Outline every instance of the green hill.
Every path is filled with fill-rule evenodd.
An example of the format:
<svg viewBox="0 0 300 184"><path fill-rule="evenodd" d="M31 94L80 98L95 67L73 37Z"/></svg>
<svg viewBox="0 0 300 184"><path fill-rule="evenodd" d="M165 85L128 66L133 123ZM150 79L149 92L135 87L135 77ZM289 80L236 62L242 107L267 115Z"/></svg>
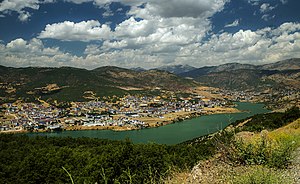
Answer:
<svg viewBox="0 0 300 184"><path fill-rule="evenodd" d="M0 80L1 86L0 93L3 99L8 99L15 100L20 98L31 100L39 96L45 99L56 99L62 101L72 101L85 100L84 96L84 92L88 91L92 91L97 97L102 96L120 95L133 92L138 92L127 89L133 89L141 91L147 91L158 88L173 91L183 91L197 84L191 80L182 78L170 73L162 71L152 70L140 72L111 66L103 67L91 70L67 67L55 68L39 68L35 67L21 68L14 68L1 66L0 69ZM56 91L49 88L54 85L56 86Z"/></svg>

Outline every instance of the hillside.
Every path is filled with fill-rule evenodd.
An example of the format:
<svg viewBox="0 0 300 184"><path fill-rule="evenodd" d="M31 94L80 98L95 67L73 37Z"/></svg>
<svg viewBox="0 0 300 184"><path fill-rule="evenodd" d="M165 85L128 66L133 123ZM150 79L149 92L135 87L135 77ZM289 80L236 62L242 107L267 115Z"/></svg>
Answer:
<svg viewBox="0 0 300 184"><path fill-rule="evenodd" d="M226 64L225 64L217 66L207 66L195 69L187 72L181 73L179 74L180 76L196 78L200 76L209 74L210 73L223 72L227 72L237 70L253 70L258 68L257 66L248 64L232 63L228 63Z"/></svg>
<svg viewBox="0 0 300 184"><path fill-rule="evenodd" d="M159 87L160 88L170 90L184 90L196 84L193 81L185 79L165 71L153 70L149 70L140 72L127 69L120 68L114 67L101 67L91 71L96 76L100 76L106 79L115 86L117 85L122 86L129 87L133 87L145 89L150 89Z"/></svg>
<svg viewBox="0 0 300 184"><path fill-rule="evenodd" d="M261 69L270 70L299 70L300 68L300 58L292 58L290 59L289 59L281 61L274 63L263 65L260 67Z"/></svg>
<svg viewBox="0 0 300 184"><path fill-rule="evenodd" d="M299 153L300 149L300 112L298 108L292 108L283 113L273 113L256 115L252 117L243 120L237 121L224 130L209 136L208 140L213 140L216 151L214 156L201 161L189 172L183 172L173 176L170 183L176 181L180 181L179 183L249 183L282 183L287 184L300 182L300 175L299 171L300 165L300 157ZM189 142L190 144L205 141L205 138L199 138Z"/></svg>
<svg viewBox="0 0 300 184"><path fill-rule="evenodd" d="M279 71L263 70L235 70L231 71L227 71L210 73L193 79L205 85L226 89L233 90L241 90L262 91L270 88L275 89L283 88L290 89L298 89L300 81L299 78L300 70Z"/></svg>
<svg viewBox="0 0 300 184"><path fill-rule="evenodd" d="M262 65L254 65L233 63L216 66L204 67L180 74L180 76L192 78L204 85L226 89L233 90L241 90L262 91L270 88L275 89L285 88L286 89L300 89L300 59L291 59L277 62L272 64Z"/></svg>
<svg viewBox="0 0 300 184"><path fill-rule="evenodd" d="M153 90L165 90L179 92L185 92L191 87L201 85L231 90L240 90L257 91L261 92L267 90L299 90L300 86L300 59L290 59L266 65L256 65L233 63L225 64L218 66L211 66L195 69L187 65L179 65L159 68L150 70L134 69L133 70L110 66L102 67L91 70L70 67L52 68L31 67L23 68L16 68L0 66L0 98L1 102L8 101L14 101L18 99L26 99L30 101L38 97L45 99L55 99L61 101L79 101L96 98L102 96L122 95L129 93L152 93ZM91 95L84 95L86 91ZM175 73L181 73L176 76Z"/></svg>
<svg viewBox="0 0 300 184"><path fill-rule="evenodd" d="M120 95L134 91L148 91L154 89L163 89L173 91L184 91L192 86L197 85L192 80L188 80L167 72L154 70L140 72L121 68L108 66L90 70L67 67L55 68L39 68L35 67L21 68L14 68L1 66L0 69L0 96L5 99L15 100L19 98L26 99L32 99L39 96L46 99L50 98L60 100L71 100L69 101L84 100L84 92L91 91L97 96ZM54 91L50 86L56 86Z"/></svg>

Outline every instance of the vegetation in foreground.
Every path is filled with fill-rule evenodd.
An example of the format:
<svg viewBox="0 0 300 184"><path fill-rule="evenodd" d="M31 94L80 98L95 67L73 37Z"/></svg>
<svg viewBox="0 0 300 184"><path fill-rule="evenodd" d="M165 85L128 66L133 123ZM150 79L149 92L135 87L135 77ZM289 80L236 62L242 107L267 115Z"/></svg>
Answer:
<svg viewBox="0 0 300 184"><path fill-rule="evenodd" d="M289 109L288 109L285 113L277 112L265 114L261 114L255 115L251 117L251 121L248 122L243 126L237 129L236 132L246 131L255 132L260 132L263 130L267 130L269 131L277 129L288 124L292 122L300 117L300 112L298 107L293 107ZM245 121L246 119L242 120L239 120L232 124L235 125L235 126Z"/></svg>
<svg viewBox="0 0 300 184"><path fill-rule="evenodd" d="M152 143L146 144L134 144L129 141L115 141L85 138L54 138L40 137L30 138L26 136L2 134L0 134L0 183L71 183L70 176L75 183L161 183L176 170L179 171L192 169L199 160L204 160L210 158L217 153L223 154L227 160L240 166L254 166L259 165L265 168L271 168L270 172L287 165L277 163L289 163L292 151L299 145L299 124L291 124L292 128L287 132L270 132L258 137L254 136L250 139L236 139L236 131L222 131L213 135L207 136L184 143L175 145L161 145ZM253 176L258 176L247 171L245 175L235 176L236 180L231 179L231 181L248 181L252 181ZM281 114L286 115L297 112L298 115L300 109L296 108ZM293 118L285 119L283 124L288 124L300 117L294 116ZM254 126L250 122L243 126L248 127ZM269 114L267 119L274 117L274 114ZM266 179L263 174L260 178ZM261 123L265 123L262 119ZM228 154L232 155L230 158Z"/></svg>
<svg viewBox="0 0 300 184"><path fill-rule="evenodd" d="M292 183L292 179L287 176L279 170L276 170L271 168L255 165L257 166L251 166L245 167L245 171L240 174L236 174L236 176L232 178L231 183L240 184L290 184Z"/></svg>
<svg viewBox="0 0 300 184"><path fill-rule="evenodd" d="M300 159L298 154L297 156L295 152L300 146L300 129L299 108L293 108L282 114L281 115L272 113L264 116L274 117L273 118L262 119L258 122L258 118L262 115L256 115L247 123L243 126L232 129L229 128L225 131L234 132L235 135L224 141L214 137L218 151L216 155L212 158L203 162L196 166L196 170L191 174L195 179L190 179L190 183L241 183L245 184L274 183L297 183L297 176L293 175L292 169L287 169L293 165L291 162L295 159ZM248 129L255 130L258 126L259 122L264 125L271 125L272 120L276 120L280 117L289 117L293 116L293 118L286 118L283 122L273 121L278 125L272 125L260 132L255 131L251 132L241 130ZM277 129L269 128L278 126ZM200 172L201 178L197 177ZM211 177L212 174L216 177ZM208 171L210 175L207 174Z"/></svg>
<svg viewBox="0 0 300 184"><path fill-rule="evenodd" d="M192 168L197 161L206 158L212 154L211 145L204 143L197 146L190 146L185 144L172 146L153 144L155 143L145 144L133 144L128 141L115 141L84 138L52 138L40 137L30 138L26 136L6 135L1 133L0 138L0 183L69 183L70 180L63 167L70 173L75 183L157 183L170 173L173 168Z"/></svg>
<svg viewBox="0 0 300 184"><path fill-rule="evenodd" d="M260 133L254 134L252 136L246 135L241 135L237 134L234 141L228 147L229 152L225 152L225 155L229 162L229 163L233 163L241 168L235 168L236 171L230 176L232 183L254 184L259 183L269 184L280 183L297 183L296 179L288 168L290 166L293 159L299 159L299 155L295 155L295 150L300 147L300 119L299 119L290 124L270 132L265 130Z"/></svg>

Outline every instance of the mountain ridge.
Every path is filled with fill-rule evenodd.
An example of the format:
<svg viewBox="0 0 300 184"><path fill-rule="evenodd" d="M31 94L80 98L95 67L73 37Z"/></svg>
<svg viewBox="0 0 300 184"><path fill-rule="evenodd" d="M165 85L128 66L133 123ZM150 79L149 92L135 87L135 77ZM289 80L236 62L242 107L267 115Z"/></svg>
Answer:
<svg viewBox="0 0 300 184"><path fill-rule="evenodd" d="M31 99L39 97L42 93L42 98L49 99L56 99L64 101L69 101L84 100L84 92L89 91L93 91L98 97L103 96L122 95L130 93L137 93L134 91L138 90L141 92L148 92L154 89L159 89L173 91L184 91L197 84L194 81L183 78L169 72L154 70L139 72L123 68L111 66L107 66L105 67L100 67L93 70L82 69L70 67L51 68L49 67L30 67L22 68L0 67L0 100L3 99ZM45 89L50 85L57 86L56 88L61 90L48 92L38 90Z"/></svg>
<svg viewBox="0 0 300 184"><path fill-rule="evenodd" d="M155 68L154 69L160 70L167 71L171 73L178 74L191 71L192 70L196 69L195 67L188 65L184 64L186 65L171 65L163 66Z"/></svg>
<svg viewBox="0 0 300 184"><path fill-rule="evenodd" d="M210 73L215 72L229 71L241 69L250 69L269 70L287 70L300 69L300 58L290 58L292 59L288 59L267 64L257 65L248 64L234 63L228 63L220 65L214 66L206 66L198 68L195 69L187 72L182 73L178 74L181 76L188 77L192 77L192 78L198 75L199 76L201 75Z"/></svg>
<svg viewBox="0 0 300 184"><path fill-rule="evenodd" d="M21 67L17 67L5 66L0 64L0 68L12 68L16 69L33 68L53 69L56 68L69 68L84 69L90 71L106 68L116 68L137 71L156 70L167 71L171 73L180 74L186 73L190 71L196 70L204 68L211 68L214 72L217 71L231 70L242 69L254 69L275 70L287 70L300 69L300 58L292 58L288 59L282 60L275 62L266 64L262 64L258 65L241 63L235 62L222 64L220 65L210 66L196 67L185 64L173 65L167 65L149 69L145 69L141 67L128 68L124 68L116 66L110 66L110 65L98 67L93 69L88 69L75 67L67 66L55 67L31 66ZM170 68L170 70L173 68L184 68L182 69L188 68L189 71L180 73L176 72L168 71ZM285 68L282 67L284 66Z"/></svg>
<svg viewBox="0 0 300 184"><path fill-rule="evenodd" d="M205 67L199 68L179 75L183 77L187 77L191 78L204 85L226 89L233 90L247 90L256 91L270 89L270 88L275 89L300 89L300 59L296 58L291 58L293 59L288 59L269 64L261 65L256 65L233 63L224 64L224 65Z"/></svg>
<svg viewBox="0 0 300 184"><path fill-rule="evenodd" d="M45 98L73 100L84 100L83 95L85 91L92 91L99 96L128 94L132 91L150 91L154 89L159 89L177 92L183 92L192 87L201 85L232 90L243 90L262 91L268 89L288 89L295 90L300 88L300 59L293 58L269 64L261 65L255 65L235 63L229 63L217 66L208 66L196 69L183 73L177 75L168 71L157 69L152 69L143 71L139 71L113 66L107 66L96 68L92 70L70 67L33 67L17 68L0 66L0 99L16 99L31 98L35 95L39 94L43 94ZM56 85L58 90L49 92L45 91L39 92L38 89L47 89L47 85Z"/></svg>

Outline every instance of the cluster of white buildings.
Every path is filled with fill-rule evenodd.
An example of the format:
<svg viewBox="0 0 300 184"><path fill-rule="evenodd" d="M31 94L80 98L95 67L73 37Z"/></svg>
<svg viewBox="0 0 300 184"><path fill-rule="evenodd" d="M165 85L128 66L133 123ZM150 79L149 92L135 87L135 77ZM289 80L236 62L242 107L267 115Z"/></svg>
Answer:
<svg viewBox="0 0 300 184"><path fill-rule="evenodd" d="M52 130L61 128L64 126L72 126L76 125L87 126L128 126L138 128L143 128L149 126L144 122L137 120L140 117L157 117L162 118L165 114L184 111L187 112L201 112L204 107L213 107L226 105L226 101L206 99L200 96L190 96L185 98L172 96L168 97L154 96L132 96L128 95L121 98L98 101L82 102L72 102L70 106L64 109L61 109L46 103L39 104L31 103L8 103L2 105L2 112L0 118L0 130L19 129L36 130L40 129L47 130L47 129Z"/></svg>

